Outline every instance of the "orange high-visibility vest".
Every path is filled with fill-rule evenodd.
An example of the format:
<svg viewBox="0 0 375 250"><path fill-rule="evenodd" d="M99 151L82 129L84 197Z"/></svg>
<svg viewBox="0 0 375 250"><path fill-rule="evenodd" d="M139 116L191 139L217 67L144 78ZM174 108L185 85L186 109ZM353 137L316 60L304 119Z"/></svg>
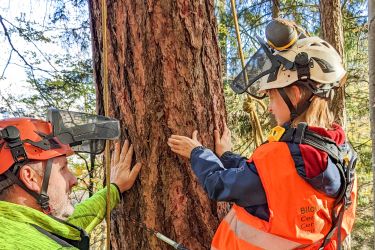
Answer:
<svg viewBox="0 0 375 250"><path fill-rule="evenodd" d="M335 199L317 191L301 177L298 174L287 144L283 142L272 142L260 146L254 153L251 159L255 165L265 191L270 212L269 221L263 220L250 214L242 207L234 205L219 226L213 239L211 249L220 250L283 249L319 249L332 224L332 211ZM356 180L351 195L352 205L344 212L341 228L341 240L345 238L350 232L354 223L356 203ZM337 243L336 233L324 249L336 249Z"/></svg>

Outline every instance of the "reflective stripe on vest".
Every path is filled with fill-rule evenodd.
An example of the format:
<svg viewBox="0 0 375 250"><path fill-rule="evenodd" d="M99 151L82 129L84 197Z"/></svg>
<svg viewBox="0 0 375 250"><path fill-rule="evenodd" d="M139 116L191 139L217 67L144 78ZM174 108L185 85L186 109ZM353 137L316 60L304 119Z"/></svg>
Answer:
<svg viewBox="0 0 375 250"><path fill-rule="evenodd" d="M299 243L265 232L243 222L239 220L234 209L231 210L224 219L228 224L230 228L235 234L238 238L247 242L252 245L262 248L271 250L273 249L277 250L288 249L293 249L303 246Z"/></svg>

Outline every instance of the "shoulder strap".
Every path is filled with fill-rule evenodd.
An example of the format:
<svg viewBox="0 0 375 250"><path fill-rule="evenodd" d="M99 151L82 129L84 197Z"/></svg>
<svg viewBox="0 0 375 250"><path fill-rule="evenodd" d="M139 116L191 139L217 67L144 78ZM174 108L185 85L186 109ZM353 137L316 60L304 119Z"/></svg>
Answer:
<svg viewBox="0 0 375 250"><path fill-rule="evenodd" d="M352 191L355 176L354 176L357 157L356 152L349 146L348 150L353 155L350 159L346 157L346 153L331 139L320 135L308 129L307 123L299 123L297 128L288 128L280 139L280 141L292 143L309 145L322 151L326 152L337 167L339 171L341 179L341 187L340 192L335 202L334 208L332 212L332 226L329 232L324 239L320 249L323 249L330 241L333 235L337 232L338 249L341 250L341 227L344 211L349 207L352 202L350 199L350 195ZM339 209L337 213L335 212Z"/></svg>
<svg viewBox="0 0 375 250"><path fill-rule="evenodd" d="M63 238L64 240L68 242L73 246L81 250L89 250L90 246L90 240L89 236L86 231L82 228L72 224L68 222L58 218L51 215L48 215L52 218L60 222L78 230L80 232L80 236L81 240L80 241Z"/></svg>
<svg viewBox="0 0 375 250"><path fill-rule="evenodd" d="M325 237L319 249L319 250L323 250L325 246L329 243L332 237L337 231L337 249L340 250L341 248L341 226L343 217L345 210L345 206L341 206L339 211L337 215L334 210L332 213L333 215L333 219L331 228L327 235Z"/></svg>
<svg viewBox="0 0 375 250"><path fill-rule="evenodd" d="M87 234L81 228L81 241L68 239L58 235L52 233L36 225L32 224L29 225L31 225L41 233L45 235L56 242L63 247L73 247L82 250L88 250L89 248L89 238Z"/></svg>
<svg viewBox="0 0 375 250"><path fill-rule="evenodd" d="M73 247L73 246L64 240L53 234L38 226L34 224L29 224L31 225L37 230L41 233L48 237L63 247Z"/></svg>
<svg viewBox="0 0 375 250"><path fill-rule="evenodd" d="M335 163L339 161L343 158L343 155L340 148L334 141L329 138L320 135L308 129L307 123L299 123L297 128L289 127L284 133L280 140L280 141L293 143L300 144L306 144L316 148L327 153L335 162Z"/></svg>

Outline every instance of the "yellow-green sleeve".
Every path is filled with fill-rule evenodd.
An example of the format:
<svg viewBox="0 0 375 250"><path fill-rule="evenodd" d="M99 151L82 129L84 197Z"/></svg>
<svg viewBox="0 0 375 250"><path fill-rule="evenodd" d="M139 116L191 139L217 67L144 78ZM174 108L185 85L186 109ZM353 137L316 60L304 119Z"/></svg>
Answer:
<svg viewBox="0 0 375 250"><path fill-rule="evenodd" d="M68 218L68 222L74 225L83 228L89 234L98 224L102 222L106 215L106 202L107 188L103 188L103 189L94 194L94 195L76 206L74 211L72 215ZM110 204L111 206L111 210L119 203L120 199L120 195L118 190L112 183L110 186L110 192L111 200Z"/></svg>

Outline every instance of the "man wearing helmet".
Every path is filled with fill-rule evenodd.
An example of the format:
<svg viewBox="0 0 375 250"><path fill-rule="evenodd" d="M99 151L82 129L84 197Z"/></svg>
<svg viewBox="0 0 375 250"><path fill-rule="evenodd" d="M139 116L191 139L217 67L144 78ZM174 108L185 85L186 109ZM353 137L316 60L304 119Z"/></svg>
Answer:
<svg viewBox="0 0 375 250"><path fill-rule="evenodd" d="M231 152L231 132L225 127L221 137L218 130L214 131L215 145L215 153L201 145L197 139L197 131L194 131L192 138L173 134L167 142L172 151L190 159L193 169L200 183L212 199L220 201L229 201L235 204L221 223L212 241L211 249L308 249L339 249L342 242L350 232L354 223L356 200L356 182L354 169L357 156L346 140L344 131L334 120L328 104L333 95L334 89L344 82L345 73L340 56L327 42L317 37L308 37L304 34L298 34L299 30L289 24L284 20L276 19L268 24L266 30L267 44L258 37L260 47L231 85L236 94L246 92L256 98L269 97L269 111L275 116L278 126L273 129L267 141L256 149L249 160Z"/></svg>
<svg viewBox="0 0 375 250"><path fill-rule="evenodd" d="M98 192L91 197L74 208L71 203L70 195L73 187L77 184L77 180L68 167L67 157L71 155L76 151L97 154L103 151L105 139L116 139L119 135L119 122L105 117L73 112L50 110L48 121L39 120L30 118L17 118L0 120L0 221L1 225L0 234L0 249L59 249L63 248L80 249L89 249L89 239L87 234L105 218L106 206L106 188ZM126 140L120 154L120 144L116 143L112 159L111 194L111 208L115 207L120 201L121 193L131 188L140 170L140 164L136 164L131 170L131 161L133 153L133 148Z"/></svg>

